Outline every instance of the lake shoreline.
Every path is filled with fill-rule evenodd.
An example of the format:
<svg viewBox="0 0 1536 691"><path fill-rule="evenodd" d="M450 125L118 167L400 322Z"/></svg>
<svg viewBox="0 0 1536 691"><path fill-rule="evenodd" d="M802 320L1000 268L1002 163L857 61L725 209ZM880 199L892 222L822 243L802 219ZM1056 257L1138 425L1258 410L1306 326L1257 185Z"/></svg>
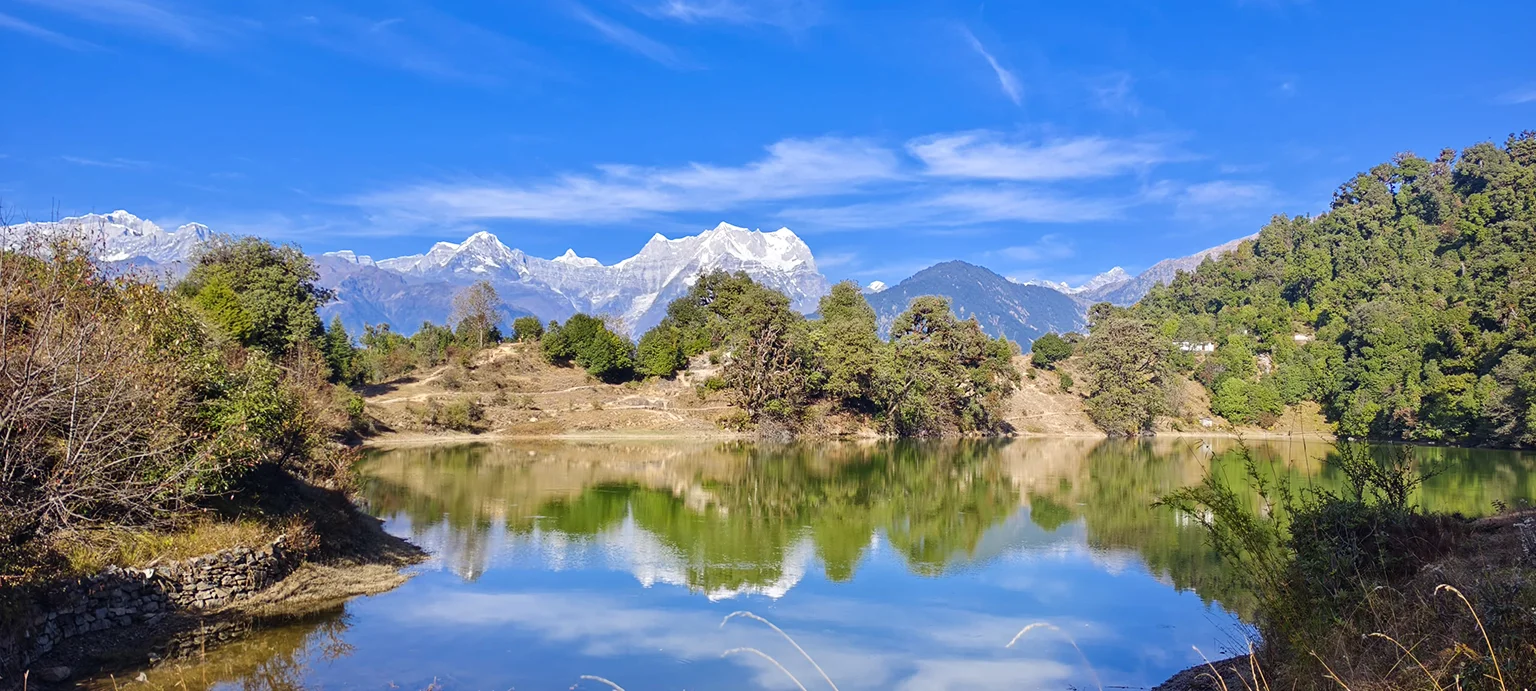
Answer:
<svg viewBox="0 0 1536 691"><path fill-rule="evenodd" d="M393 432L364 438L357 446L363 449L379 449L456 444L490 443L508 441L579 442L612 441L759 441L760 437L753 434L721 430L715 433L679 430L656 429L650 430L600 431L550 434L533 434L510 432L429 432L425 431ZM1199 432L1161 431L1132 439L1209 439L1318 442L1332 443L1338 440L1335 436L1316 433L1243 432L1218 431ZM1076 439L1110 439L1104 434L1063 432L1046 434L1015 434L973 438L980 440ZM863 436L817 437L796 438L796 442L849 442L894 441L902 438L892 436L869 435Z"/></svg>

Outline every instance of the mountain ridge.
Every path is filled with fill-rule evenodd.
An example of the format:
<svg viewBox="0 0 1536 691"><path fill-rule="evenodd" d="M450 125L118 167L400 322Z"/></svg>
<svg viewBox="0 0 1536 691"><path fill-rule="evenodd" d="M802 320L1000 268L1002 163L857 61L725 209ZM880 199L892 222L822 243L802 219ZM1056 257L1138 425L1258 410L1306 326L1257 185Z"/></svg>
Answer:
<svg viewBox="0 0 1536 691"><path fill-rule="evenodd" d="M656 233L633 255L608 265L570 249L549 260L508 246L490 231L477 231L460 242L435 242L426 252L381 259L346 249L312 255L322 286L333 290L337 299L321 308L323 318L340 317L349 330L359 332L364 324L388 323L396 330L408 334L423 322L443 323L452 312L452 297L465 286L482 279L492 282L504 302L505 321L524 315L563 320L578 312L610 316L619 328L635 337L662 319L668 302L684 294L701 273L715 270L744 271L766 286L787 294L796 310L810 314L830 287L809 247L788 227L766 232L722 223L696 234L671 239ZM1131 305L1155 285L1169 281L1179 270L1192 270L1208 257L1220 257L1251 235L1180 258L1164 259L1135 277L1116 266L1076 287L1047 281L1015 282L977 265L959 261L940 262L917 272L893 287L875 280L863 290L881 317L883 331L921 288L950 299L958 316L976 316L991 335L1008 337L1025 345L1043 332L1083 329L1088 305L1101 301ZM89 214L50 223L20 224L23 233L72 223L100 230L104 261L180 273L199 245L215 235L206 225L188 222L171 231L120 209L107 214Z"/></svg>

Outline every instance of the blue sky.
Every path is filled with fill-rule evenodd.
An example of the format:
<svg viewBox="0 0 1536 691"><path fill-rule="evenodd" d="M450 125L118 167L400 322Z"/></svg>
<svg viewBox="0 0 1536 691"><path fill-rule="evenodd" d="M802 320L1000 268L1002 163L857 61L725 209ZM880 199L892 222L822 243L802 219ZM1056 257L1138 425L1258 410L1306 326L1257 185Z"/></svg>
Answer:
<svg viewBox="0 0 1536 691"><path fill-rule="evenodd" d="M1225 0L1206 2L840 2L836 0L644 0L300 3L197 0L0 0L0 199L12 221L124 208L168 226L195 219L221 230L297 242L311 252L348 248L381 257L408 253L485 228L532 254L552 257L571 247L609 263L632 254L656 231L674 237L727 222L766 230L788 225L809 243L829 277L894 282L933 262L959 257L1019 278L1082 279L1117 264L1133 270L1253 232L1274 213L1318 213L1345 178L1406 149L1428 155L1536 126L1536 47L1515 34L1536 23L1536 2L1353 2Z"/></svg>

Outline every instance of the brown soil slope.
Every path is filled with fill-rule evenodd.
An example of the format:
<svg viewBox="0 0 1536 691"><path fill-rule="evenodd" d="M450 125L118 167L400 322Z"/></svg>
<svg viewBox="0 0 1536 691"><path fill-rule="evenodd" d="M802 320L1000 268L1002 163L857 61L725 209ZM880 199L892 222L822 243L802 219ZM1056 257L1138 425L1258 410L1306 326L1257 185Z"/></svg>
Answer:
<svg viewBox="0 0 1536 691"><path fill-rule="evenodd" d="M596 380L578 368L553 366L544 361L535 344L501 344L468 360L363 389L369 415L378 421L380 430L372 443L387 444L450 440L461 437L652 437L725 438L738 436L743 412L731 405L728 394L705 386L720 371L701 356L675 379L613 385ZM1033 368L1028 355L1015 358L1014 364L1024 376L1003 414L1017 436L1104 436L1086 414L1082 394L1087 380L1076 359L1060 362L1053 371ZM1315 404L1306 403L1288 410L1272 428L1234 426L1210 412L1208 394L1198 383L1185 379L1174 399L1174 413L1159 420L1154 430L1160 435L1228 436L1331 439L1331 428ZM820 407L809 414L818 421L813 432L822 437L862 437L876 434L867 421ZM462 410L471 401L484 412L477 419L457 422L444 411L455 406ZM1064 387L1063 374L1073 385Z"/></svg>

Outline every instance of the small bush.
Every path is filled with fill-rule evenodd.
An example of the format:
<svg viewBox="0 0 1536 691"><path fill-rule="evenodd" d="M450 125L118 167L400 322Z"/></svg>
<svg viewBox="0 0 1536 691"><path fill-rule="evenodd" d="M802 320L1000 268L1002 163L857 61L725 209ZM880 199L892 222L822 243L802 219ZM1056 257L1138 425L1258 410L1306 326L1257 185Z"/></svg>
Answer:
<svg viewBox="0 0 1536 691"><path fill-rule="evenodd" d="M484 407L477 400L466 397L453 400L445 405L431 400L424 409L418 409L416 413L422 423L428 426L446 430L468 432L478 432L482 430L485 417Z"/></svg>
<svg viewBox="0 0 1536 691"><path fill-rule="evenodd" d="M1062 390L1069 392L1074 385L1074 381L1071 375L1065 371L1059 371L1059 382Z"/></svg>
<svg viewBox="0 0 1536 691"><path fill-rule="evenodd" d="M725 390L728 386L725 380L719 376L710 376L701 384L702 388L707 392L713 393Z"/></svg>
<svg viewBox="0 0 1536 691"><path fill-rule="evenodd" d="M737 432L743 432L751 430L753 427L752 417L744 411L735 410L721 417L718 421L719 426L727 430Z"/></svg>

